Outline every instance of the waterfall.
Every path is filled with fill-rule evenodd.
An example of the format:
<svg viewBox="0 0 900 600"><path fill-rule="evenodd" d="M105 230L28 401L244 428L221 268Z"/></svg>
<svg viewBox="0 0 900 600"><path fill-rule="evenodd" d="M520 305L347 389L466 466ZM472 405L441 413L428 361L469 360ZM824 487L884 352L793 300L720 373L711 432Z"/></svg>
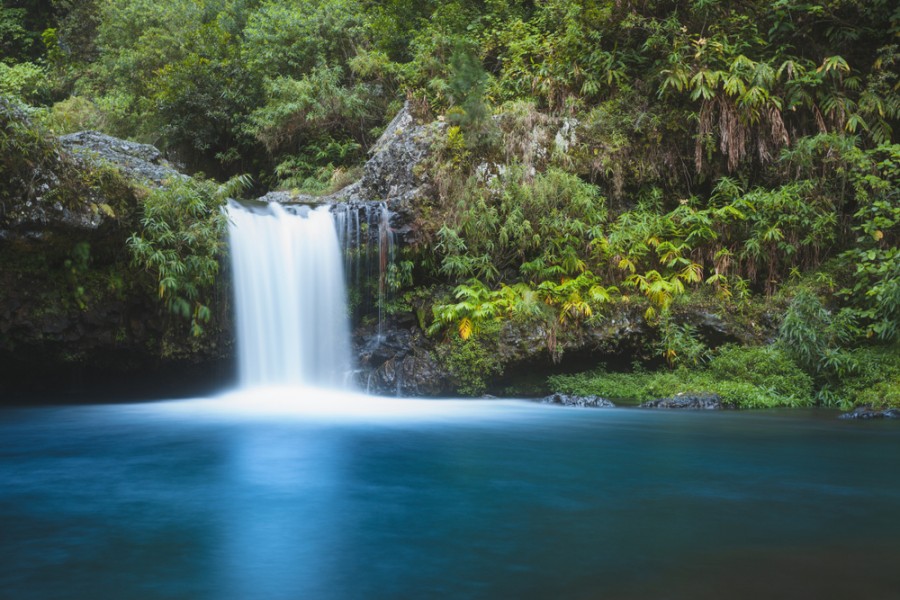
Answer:
<svg viewBox="0 0 900 600"><path fill-rule="evenodd" d="M341 387L351 366L350 339L344 276L344 263L333 218L328 207L284 207L276 203L249 209L231 201L227 209L235 295L240 384L244 387L265 385Z"/></svg>
<svg viewBox="0 0 900 600"><path fill-rule="evenodd" d="M339 238L345 257L345 271L348 287L354 291L355 299L353 310L354 317L373 313L377 308L378 318L377 341L383 340L384 307L389 295L388 275L390 267L394 262L395 237L389 224L390 213L385 202L366 202L357 204L345 204L335 205L332 209Z"/></svg>

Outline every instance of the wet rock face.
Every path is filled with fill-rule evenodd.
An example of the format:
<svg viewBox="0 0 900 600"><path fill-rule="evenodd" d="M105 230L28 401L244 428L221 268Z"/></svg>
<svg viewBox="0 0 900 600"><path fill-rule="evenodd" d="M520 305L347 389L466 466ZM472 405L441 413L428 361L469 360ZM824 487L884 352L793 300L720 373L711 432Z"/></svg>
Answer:
<svg viewBox="0 0 900 600"><path fill-rule="evenodd" d="M360 370L356 382L358 388L372 394L391 396L435 397L451 393L450 376L432 355L433 343L427 339L410 318L392 317L384 324L380 333L376 324L360 327L356 330L354 338Z"/></svg>
<svg viewBox="0 0 900 600"><path fill-rule="evenodd" d="M360 180L336 193L330 200L354 203L386 202L391 212L390 226L399 243L411 244L417 240L414 225L418 202L431 194L430 184L425 175L420 172L419 166L429 153L433 142L445 124L437 122L424 125L417 124L407 103L388 125L382 135L371 149Z"/></svg>
<svg viewBox="0 0 900 600"><path fill-rule="evenodd" d="M567 406L601 408L612 408L616 406L612 401L595 395L587 396L568 395L559 393L556 393L541 399L541 403Z"/></svg>
<svg viewBox="0 0 900 600"><path fill-rule="evenodd" d="M896 419L900 419L900 409L894 408L879 410L868 407L858 407L849 412L841 414L838 418L848 420Z"/></svg>
<svg viewBox="0 0 900 600"><path fill-rule="evenodd" d="M75 157L81 160L102 161L115 165L129 178L156 186L162 185L165 180L175 177L186 177L164 160L160 151L152 145L137 143L116 138L94 131L83 131L60 137L60 143Z"/></svg>
<svg viewBox="0 0 900 600"><path fill-rule="evenodd" d="M437 363L429 352L414 347L404 356L390 359L372 372L367 382L367 392L381 395L413 397L434 397L448 394L449 388L447 375L441 366Z"/></svg>
<svg viewBox="0 0 900 600"><path fill-rule="evenodd" d="M73 208L68 208L58 201L46 202L42 194L18 204L6 210L0 223L0 241L11 240L19 238L37 240L45 238L50 230L71 230L92 231L101 227L107 220L106 215L98 208L92 208L90 204L85 203ZM42 192L48 192L51 188L47 186Z"/></svg>
<svg viewBox="0 0 900 600"><path fill-rule="evenodd" d="M642 403L639 407L646 408L674 409L717 410L729 408L735 408L731 404L723 402L722 398L716 394L678 394L670 398L658 399Z"/></svg>
<svg viewBox="0 0 900 600"><path fill-rule="evenodd" d="M416 203L430 194L430 185L418 168L430 151L433 140L444 125L440 123L417 125L407 103L391 122L370 152L370 157L365 166L363 176L356 186L351 186L347 199L360 201L384 200L391 211L391 228L402 244L415 242L416 233L413 226L416 210Z"/></svg>

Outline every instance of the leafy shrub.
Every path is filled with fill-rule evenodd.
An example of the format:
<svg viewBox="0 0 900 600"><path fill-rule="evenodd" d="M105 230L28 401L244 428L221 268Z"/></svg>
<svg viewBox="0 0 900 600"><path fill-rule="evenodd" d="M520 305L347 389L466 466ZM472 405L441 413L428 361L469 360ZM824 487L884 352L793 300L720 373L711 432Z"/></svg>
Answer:
<svg viewBox="0 0 900 600"><path fill-rule="evenodd" d="M25 22L28 12L22 8L9 8L5 4L0 7L0 56L4 57L3 62L20 60L26 57L34 42L34 36L26 28Z"/></svg>
<svg viewBox="0 0 900 600"><path fill-rule="evenodd" d="M38 65L28 62L11 65L0 62L0 94L24 103L37 104L47 101L50 91L50 86L45 69Z"/></svg>
<svg viewBox="0 0 900 600"><path fill-rule="evenodd" d="M707 360L709 356L709 348L700 340L695 326L687 323L681 324L674 323L668 312L664 312L659 322L660 340L657 346L670 366L680 365L689 366L698 366Z"/></svg>
<svg viewBox="0 0 900 600"><path fill-rule="evenodd" d="M886 407L900 407L900 346L895 345L859 348L852 351L852 355L859 367L857 373L841 380L838 395L845 409L853 405L870 405L877 408Z"/></svg>
<svg viewBox="0 0 900 600"><path fill-rule="evenodd" d="M852 312L844 310L834 314L826 308L814 293L802 288L790 303L779 331L779 341L794 360L808 373L815 378L818 389L817 397L823 405L834 405L840 403L842 398L835 394L841 380L858 372L859 364L852 354L846 351L845 346L853 340L856 334L855 317Z"/></svg>
<svg viewBox="0 0 900 600"><path fill-rule="evenodd" d="M854 230L857 234L856 244L841 255L852 274L852 284L838 292L848 300L868 335L873 335L884 341L891 341L900 337L900 219L900 144L882 145L864 153L856 153L857 159L852 174L859 208L854 215Z"/></svg>
<svg viewBox="0 0 900 600"><path fill-rule="evenodd" d="M54 104L45 118L46 126L57 134L62 135L87 130L103 130L106 125L106 118L102 111L89 99L77 96L73 96L65 100Z"/></svg>
<svg viewBox="0 0 900 600"><path fill-rule="evenodd" d="M144 202L140 233L133 234L128 240L128 245L135 263L154 275L157 281L159 298L171 313L190 321L192 334L199 337L203 332L202 325L211 319L209 300L217 278L226 222L222 207L227 198L249 184L247 178L236 178L223 185L203 180L189 179L174 179L167 186L151 192Z"/></svg>
<svg viewBox="0 0 900 600"><path fill-rule="evenodd" d="M464 396L480 396L484 394L491 379L501 374L503 369L502 365L499 361L495 352L491 349L490 338L496 336L498 328L494 327L484 329L465 340L458 336L452 335L448 343L440 345L437 350L437 357L447 368L451 375L456 392Z"/></svg>
<svg viewBox="0 0 900 600"><path fill-rule="evenodd" d="M576 395L598 395L609 399L637 403L672 394L682 382L681 371L671 371L648 372L639 369L629 373L621 372L609 372L602 370L570 375L556 375L548 378L548 385L552 390Z"/></svg>
<svg viewBox="0 0 900 600"><path fill-rule="evenodd" d="M727 345L718 349L709 362L708 371L714 381L727 382L731 381L743 383L765 391L761 398L768 394L775 399L782 399L778 404L808 403L813 396L813 381L791 358L782 348L774 345L749 347L733 345Z"/></svg>

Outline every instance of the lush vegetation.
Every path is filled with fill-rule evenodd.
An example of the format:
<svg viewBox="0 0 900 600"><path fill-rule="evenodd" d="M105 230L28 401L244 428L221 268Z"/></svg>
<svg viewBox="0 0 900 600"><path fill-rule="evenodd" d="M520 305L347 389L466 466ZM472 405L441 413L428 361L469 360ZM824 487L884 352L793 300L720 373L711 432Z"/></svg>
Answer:
<svg viewBox="0 0 900 600"><path fill-rule="evenodd" d="M638 366L633 372L615 373L601 371L577 375L562 375L550 377L553 387L562 391L582 395L597 395L621 401L642 402L681 393L717 393L727 402L746 408L755 408L779 406L809 406L812 402L812 379L779 347L750 347L722 346L704 367L648 372Z"/></svg>
<svg viewBox="0 0 900 600"><path fill-rule="evenodd" d="M554 358L564 332L598 325L636 306L657 334L646 342L669 370L553 379L559 389L608 391L611 396L639 399L680 380L693 391L716 391L748 406L898 402L895 356L900 335L900 150L895 133L900 116L900 12L890 0L769 1L671 0L488 0L480 1L258 0L42 0L5 3L0 11L0 93L45 128L58 132L90 127L159 145L169 156L220 179L249 172L258 184L323 192L347 181L389 118L407 100L422 120L443 117L426 171L435 193L420 205L421 246L406 250L402 288L418 309L464 392L483 392L485 373L500 372L484 352L499 322L541 325ZM206 312L200 291L214 276L214 242L216 191L177 186L146 201L142 231L130 239L137 261L158 276L161 298L199 327ZM751 323L778 346L712 349L680 307L700 302L729 321ZM14 174L12 194L29 193L22 169L55 156L49 146L7 117L1 137L3 168ZM754 363L783 375L781 384L762 381ZM423 289L434 293L425 319L421 314ZM762 315L774 315L769 329L757 325Z"/></svg>
<svg viewBox="0 0 900 600"><path fill-rule="evenodd" d="M192 335L199 336L203 331L203 324L211 319L210 298L214 297L223 247L226 218L223 208L226 200L248 185L247 178L237 177L222 185L196 179L177 179L149 193L142 205L141 230L130 237L127 242L135 263L156 277L158 295L170 312L190 321Z"/></svg>

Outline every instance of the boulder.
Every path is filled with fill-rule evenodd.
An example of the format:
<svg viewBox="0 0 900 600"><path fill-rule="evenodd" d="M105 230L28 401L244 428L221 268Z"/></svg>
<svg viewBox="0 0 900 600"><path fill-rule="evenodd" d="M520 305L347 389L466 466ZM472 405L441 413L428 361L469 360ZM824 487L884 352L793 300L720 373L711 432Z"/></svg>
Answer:
<svg viewBox="0 0 900 600"><path fill-rule="evenodd" d="M900 409L896 408L880 409L875 409L865 406L854 408L852 411L841 414L838 418L847 420L851 419L858 420L885 419L900 419Z"/></svg>
<svg viewBox="0 0 900 600"><path fill-rule="evenodd" d="M161 152L153 146L115 138L96 131L83 131L59 137L62 146L78 159L96 162L103 162L116 166L129 178L156 187L161 186L165 180L177 177L187 177L162 158Z"/></svg>
<svg viewBox="0 0 900 600"><path fill-rule="evenodd" d="M259 199L264 202L315 204L346 203L358 209L364 209L368 205L386 203L391 212L390 221L391 230L400 243L415 243L417 239L414 224L418 202L430 194L430 185L419 165L427 157L436 136L446 125L440 121L422 125L417 123L407 102L386 128L384 132L369 151L369 158L364 166L362 178L331 195L315 196L288 191L271 191Z"/></svg>
<svg viewBox="0 0 900 600"><path fill-rule="evenodd" d="M616 406L612 401L595 395L588 396L568 395L560 393L555 393L540 400L540 403L567 406L601 408L612 408Z"/></svg>
<svg viewBox="0 0 900 600"><path fill-rule="evenodd" d="M641 404L640 407L645 408L676 409L685 409L718 410L728 408L735 408L731 404L723 402L722 398L716 394L691 394L681 393L672 397L648 401Z"/></svg>

